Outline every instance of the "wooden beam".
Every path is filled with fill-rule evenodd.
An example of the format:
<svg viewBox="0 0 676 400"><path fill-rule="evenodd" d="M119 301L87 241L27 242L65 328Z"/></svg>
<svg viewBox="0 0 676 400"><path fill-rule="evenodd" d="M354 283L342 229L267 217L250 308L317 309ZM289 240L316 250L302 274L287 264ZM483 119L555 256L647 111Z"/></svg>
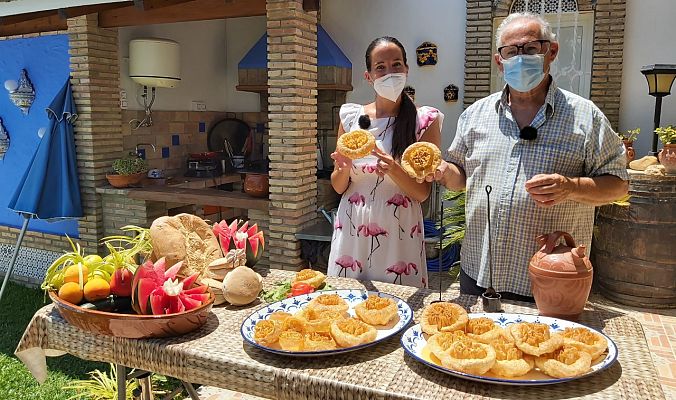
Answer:
<svg viewBox="0 0 676 400"><path fill-rule="evenodd" d="M9 36L51 31L66 30L67 26L66 20L61 18L56 10L50 15L12 24L2 24L0 27L0 36Z"/></svg>
<svg viewBox="0 0 676 400"><path fill-rule="evenodd" d="M55 10L49 10L37 12L12 15L0 18L0 36L9 36L25 34L63 30L67 29L66 19L107 10L110 10L131 5L133 1L121 2L93 5L72 7Z"/></svg>
<svg viewBox="0 0 676 400"><path fill-rule="evenodd" d="M303 7L304 11L308 12L313 11L319 11L321 6L320 5L321 0L303 0Z"/></svg>
<svg viewBox="0 0 676 400"><path fill-rule="evenodd" d="M266 15L266 0L194 0L159 8L155 8L144 11L134 6L99 12L99 26L107 28L140 25L181 22L220 19L236 17L259 16Z"/></svg>
<svg viewBox="0 0 676 400"><path fill-rule="evenodd" d="M188 2L193 0L134 0L136 6L144 10L148 10L160 8Z"/></svg>

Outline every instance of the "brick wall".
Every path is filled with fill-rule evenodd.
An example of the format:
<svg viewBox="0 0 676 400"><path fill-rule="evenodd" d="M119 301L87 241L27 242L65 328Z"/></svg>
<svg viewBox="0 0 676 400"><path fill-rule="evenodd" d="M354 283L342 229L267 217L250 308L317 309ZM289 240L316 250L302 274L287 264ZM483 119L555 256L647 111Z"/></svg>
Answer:
<svg viewBox="0 0 676 400"><path fill-rule="evenodd" d="M626 0L578 0L578 11L595 11L592 68L591 99L605 114L616 129L619 122L619 111L624 38L624 25L626 10ZM490 94L490 73L492 60L491 45L494 39L493 18L508 16L513 0L487 0L485 1L467 1L466 51L465 60L465 87L463 103L465 108L472 104L477 100Z"/></svg>
<svg viewBox="0 0 676 400"><path fill-rule="evenodd" d="M317 12L304 12L302 0L267 0L269 134L270 172L270 201L269 257L275 260L272 267L296 270L301 264L300 245L294 235L315 218L317 189L315 172L316 168L317 98Z"/></svg>
<svg viewBox="0 0 676 400"><path fill-rule="evenodd" d="M133 199L127 197L127 191L122 189L105 189L105 193L101 193L103 210L103 236L121 235L124 232L119 229L126 225L133 225L148 228L157 217L167 215L167 204L163 202L148 201Z"/></svg>

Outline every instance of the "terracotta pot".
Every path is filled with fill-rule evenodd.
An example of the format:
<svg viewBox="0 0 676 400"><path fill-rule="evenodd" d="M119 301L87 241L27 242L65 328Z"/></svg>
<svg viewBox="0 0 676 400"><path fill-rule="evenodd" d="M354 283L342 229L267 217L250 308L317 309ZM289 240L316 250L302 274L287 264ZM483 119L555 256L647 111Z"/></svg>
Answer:
<svg viewBox="0 0 676 400"><path fill-rule="evenodd" d="M63 318L71 324L83 330L97 334L136 339L140 338L169 337L185 334L193 331L205 324L215 299L213 292L209 289L210 298L207 303L190 311L166 315L148 315L122 314L86 309L62 300L53 292L49 292L50 298Z"/></svg>
<svg viewBox="0 0 676 400"><path fill-rule="evenodd" d="M633 147L633 141L623 140L623 144L624 144L626 150L627 164L635 159L635 151Z"/></svg>
<svg viewBox="0 0 676 400"><path fill-rule="evenodd" d="M659 152L658 157L659 161L665 168L667 174L672 175L676 175L676 144L665 144L663 149Z"/></svg>
<svg viewBox="0 0 676 400"><path fill-rule="evenodd" d="M107 174L106 177L111 186L118 188L125 188L140 183L146 176L146 172L134 174L129 175Z"/></svg>
<svg viewBox="0 0 676 400"><path fill-rule="evenodd" d="M576 320L583 311L591 289L593 270L590 260L586 255L586 249L584 245L576 246L575 241L568 233L558 231L547 235L541 235L536 239L541 248L530 260L529 271L532 291L540 314L546 316ZM562 236L565 240L565 245L557 244Z"/></svg>
<svg viewBox="0 0 676 400"><path fill-rule="evenodd" d="M244 191L251 196L255 197L259 197L263 198L268 196L269 192L269 177L265 174L247 173L245 177L244 184Z"/></svg>

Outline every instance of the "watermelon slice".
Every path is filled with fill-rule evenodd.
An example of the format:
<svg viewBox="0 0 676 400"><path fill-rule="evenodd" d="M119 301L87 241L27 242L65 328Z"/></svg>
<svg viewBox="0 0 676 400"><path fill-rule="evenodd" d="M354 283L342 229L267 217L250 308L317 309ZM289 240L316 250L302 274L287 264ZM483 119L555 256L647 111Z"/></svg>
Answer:
<svg viewBox="0 0 676 400"><path fill-rule="evenodd" d="M186 311L200 306L209 300L208 288L204 285L193 287L199 274L194 274L181 281L177 276L182 265L182 261L165 270L167 261L163 258L154 263L148 261L138 268L134 275L132 290L132 307L139 314L147 314L160 315Z"/></svg>

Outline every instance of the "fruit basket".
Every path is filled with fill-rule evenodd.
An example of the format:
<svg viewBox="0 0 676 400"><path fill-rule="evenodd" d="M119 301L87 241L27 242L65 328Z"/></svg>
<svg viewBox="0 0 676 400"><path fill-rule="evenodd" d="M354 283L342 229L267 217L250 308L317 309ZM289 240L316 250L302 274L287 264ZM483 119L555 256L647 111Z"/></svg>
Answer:
<svg viewBox="0 0 676 400"><path fill-rule="evenodd" d="M50 291L49 296L61 315L71 324L83 330L94 333L134 339L179 336L193 331L204 325L211 310L215 297L212 291L208 289L209 299L205 304L191 310L172 314L160 315L142 315L117 313L87 309L67 302L59 298L55 292Z"/></svg>

